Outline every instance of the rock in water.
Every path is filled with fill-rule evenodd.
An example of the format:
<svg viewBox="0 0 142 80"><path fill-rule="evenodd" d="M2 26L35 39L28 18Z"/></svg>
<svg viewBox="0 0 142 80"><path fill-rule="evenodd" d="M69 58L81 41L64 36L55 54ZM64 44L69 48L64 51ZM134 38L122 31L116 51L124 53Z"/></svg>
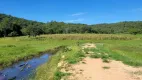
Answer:
<svg viewBox="0 0 142 80"><path fill-rule="evenodd" d="M23 64L19 65L19 67L21 67L25 65L26 64Z"/></svg>
<svg viewBox="0 0 142 80"><path fill-rule="evenodd" d="M16 80L16 76L13 77L7 80Z"/></svg>

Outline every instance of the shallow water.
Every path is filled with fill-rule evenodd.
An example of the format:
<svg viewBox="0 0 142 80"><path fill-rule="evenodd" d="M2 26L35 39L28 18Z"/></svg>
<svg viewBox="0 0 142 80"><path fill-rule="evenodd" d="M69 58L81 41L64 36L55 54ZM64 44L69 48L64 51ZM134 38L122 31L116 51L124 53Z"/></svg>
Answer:
<svg viewBox="0 0 142 80"><path fill-rule="evenodd" d="M40 56L39 57L33 58L29 60L25 61L21 61L9 67L2 70L0 70L0 80L27 80L31 77L34 77L36 70L37 67L47 62L49 58L50 54L44 54Z"/></svg>

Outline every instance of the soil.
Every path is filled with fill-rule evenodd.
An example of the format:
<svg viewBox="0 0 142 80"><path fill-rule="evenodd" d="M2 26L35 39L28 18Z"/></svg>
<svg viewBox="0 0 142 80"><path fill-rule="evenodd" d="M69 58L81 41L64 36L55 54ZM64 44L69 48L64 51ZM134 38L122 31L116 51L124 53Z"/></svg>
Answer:
<svg viewBox="0 0 142 80"><path fill-rule="evenodd" d="M66 76L61 79L62 80L142 80L142 67L138 68L137 68L123 64L121 61L110 60L112 61L108 63L105 63L101 60L103 59L98 59L87 57L85 58L80 62L76 64L71 65L61 70L62 72L71 73L71 75L70 76ZM82 49L87 48L96 48L95 44L90 43L86 43L86 44L82 46Z"/></svg>
<svg viewBox="0 0 142 80"><path fill-rule="evenodd" d="M109 63L105 63L101 60L103 59L95 59L87 57L87 58L84 59L84 60L77 64L71 66L72 70L71 68L68 72L72 73L72 75L67 77L67 80L142 80L142 75L135 74L133 73L142 72L142 68L136 68L129 66L123 64L122 62L118 61L112 61Z"/></svg>

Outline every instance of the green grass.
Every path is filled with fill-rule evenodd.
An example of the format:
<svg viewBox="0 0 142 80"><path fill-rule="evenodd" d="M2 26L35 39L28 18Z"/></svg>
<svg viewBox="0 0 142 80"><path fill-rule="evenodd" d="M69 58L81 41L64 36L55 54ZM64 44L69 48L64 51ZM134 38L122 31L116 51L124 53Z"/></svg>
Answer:
<svg viewBox="0 0 142 80"><path fill-rule="evenodd" d="M96 52L94 53L109 54L107 55L98 55L100 56L93 54L94 59L95 57L100 58L104 59L102 60L106 62L107 62L107 61L109 58L121 61L126 64L133 66L142 66L142 60L141 62L142 58L142 52L141 54L142 50L141 42L142 40L130 40L126 41L120 40L114 40L116 41L112 40L107 40L103 41L98 41L102 43L100 44L101 43L96 43L97 47L97 49L93 49L92 51ZM102 44L103 42L103 46Z"/></svg>
<svg viewBox="0 0 142 80"><path fill-rule="evenodd" d="M141 54L142 50L142 46L140 46L141 44L141 40L134 40L130 41L123 41L125 42L119 41L119 45L118 43L108 44L106 45L106 49L110 49L108 50L111 54L112 58L118 60L123 61L123 63L133 66L142 66L142 60L141 62L142 58L142 52Z"/></svg>
<svg viewBox="0 0 142 80"><path fill-rule="evenodd" d="M40 39L40 37L36 38L20 37L16 37L12 38L0 38L0 65L1 67L5 67L10 65L14 63L20 61L18 60L22 60L26 59L25 60L32 57L32 56L39 55L41 51L42 52L57 47L64 45L66 46L67 45L71 45L71 44L76 42L77 41L67 40L54 40L47 38Z"/></svg>
<svg viewBox="0 0 142 80"><path fill-rule="evenodd" d="M36 79L38 80L42 79L40 80L60 80L62 76L64 76L68 74L69 73L64 73L60 72L60 70L57 66L61 59L61 56L64 55L65 57L65 59L64 59L66 62L74 64L75 63L79 62L81 59L78 57L82 57L84 56L80 53L78 54L77 52L79 51L79 47L77 46L75 45L77 44L71 44L73 45L68 47L72 50L67 49L69 50L64 50L60 52L59 52L52 56L52 57L48 63L41 66L37 69Z"/></svg>
<svg viewBox="0 0 142 80"><path fill-rule="evenodd" d="M85 57L85 53L84 55L81 51L77 50L79 51L75 50L71 52L69 52L66 56L65 62L66 61L71 64L74 64L82 60L83 57Z"/></svg>
<svg viewBox="0 0 142 80"><path fill-rule="evenodd" d="M21 37L17 37L9 38L11 37L5 38L0 38L0 66L4 66L2 67L8 66L20 60L25 60L32 57L40 54L40 52L47 51L56 47L63 46L67 46L69 47L62 52L62 50L53 56L52 57L49 62L41 66L37 69L37 74L36 76L37 80L53 80L56 72L58 71L57 66L58 62L60 61L61 55L65 55L65 59L63 59L69 63L74 64L78 62L83 58L85 54L81 52L80 45L87 42L92 42L96 44L97 48L98 49L93 49L94 53L89 57L96 58L102 58L106 63L106 60L113 59L121 61L126 64L133 66L142 66L142 35L135 35L137 36L127 34L123 35L123 34L80 34L56 34L54 35L43 35L39 37L34 38L34 37L29 38L25 36ZM100 55L96 53L101 53L101 55ZM106 53L109 55L104 55ZM86 50L85 50L86 52L88 51Z"/></svg>
<svg viewBox="0 0 142 80"><path fill-rule="evenodd" d="M55 80L60 80L62 77L71 75L71 73L65 73L58 70L55 72L54 79Z"/></svg>
<svg viewBox="0 0 142 80"><path fill-rule="evenodd" d="M58 52L58 53L52 56L48 62L48 63L41 65L38 69L37 67L37 71L35 79L38 80L54 80L54 77L57 72L55 72L59 69L57 67L59 60L60 62L61 56L61 52Z"/></svg>

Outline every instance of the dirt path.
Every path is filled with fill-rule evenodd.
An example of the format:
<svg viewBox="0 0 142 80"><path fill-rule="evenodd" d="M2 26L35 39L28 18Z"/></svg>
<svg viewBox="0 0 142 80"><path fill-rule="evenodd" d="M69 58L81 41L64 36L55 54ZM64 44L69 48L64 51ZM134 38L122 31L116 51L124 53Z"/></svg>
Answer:
<svg viewBox="0 0 142 80"><path fill-rule="evenodd" d="M71 65L72 66L68 67L70 69L66 72L72 73L73 74L63 79L68 80L142 80L142 68L134 68L130 66L125 65L121 62L119 61L115 61L113 60L109 63L105 63L101 60L103 59L96 59L88 57L87 57L83 59L84 60L78 63L79 64ZM82 47L83 49L86 48L96 48L95 44L92 44L88 43L86 44Z"/></svg>
<svg viewBox="0 0 142 80"><path fill-rule="evenodd" d="M142 75L139 75L133 74L140 71L142 71L142 68L135 68L127 66L122 63L118 61L112 61L109 63L103 63L101 59L93 59L88 57L86 58L82 61L86 63L87 64L82 64L81 62L75 65L72 65L72 71L68 71L74 74L70 76L69 76L67 80L142 80ZM110 68L108 69L104 69L106 68ZM103 68L104 66L105 68Z"/></svg>

